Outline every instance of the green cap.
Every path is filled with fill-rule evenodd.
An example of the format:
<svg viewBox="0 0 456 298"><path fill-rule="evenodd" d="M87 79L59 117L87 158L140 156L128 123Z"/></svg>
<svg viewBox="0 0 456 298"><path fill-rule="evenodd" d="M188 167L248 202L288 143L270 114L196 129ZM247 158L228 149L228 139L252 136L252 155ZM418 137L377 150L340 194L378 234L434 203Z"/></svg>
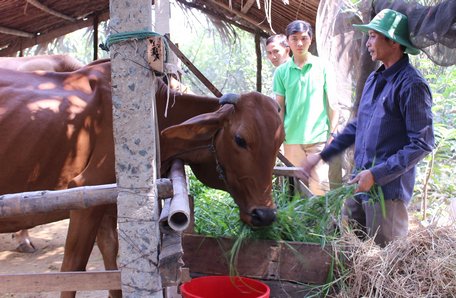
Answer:
<svg viewBox="0 0 456 298"><path fill-rule="evenodd" d="M357 25L352 25L361 31L366 32L369 30L373 30L378 32L382 34L392 40L406 47L406 51L405 52L410 54L415 55L419 54L420 50L414 47L411 43L409 39L408 21L407 17L403 14L393 10L389 9L383 9L373 18L369 24Z"/></svg>

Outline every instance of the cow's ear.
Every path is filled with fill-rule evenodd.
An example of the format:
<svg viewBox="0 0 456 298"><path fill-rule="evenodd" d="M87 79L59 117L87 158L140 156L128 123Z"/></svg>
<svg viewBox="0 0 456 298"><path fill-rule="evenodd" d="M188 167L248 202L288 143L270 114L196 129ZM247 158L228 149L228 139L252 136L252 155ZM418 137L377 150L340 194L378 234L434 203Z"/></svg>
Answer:
<svg viewBox="0 0 456 298"><path fill-rule="evenodd" d="M169 139L173 138L185 140L204 140L212 138L216 131L222 127L224 123L227 118L234 110L234 105L225 105L215 112L203 114L194 117L180 124L168 127L161 132L162 136Z"/></svg>

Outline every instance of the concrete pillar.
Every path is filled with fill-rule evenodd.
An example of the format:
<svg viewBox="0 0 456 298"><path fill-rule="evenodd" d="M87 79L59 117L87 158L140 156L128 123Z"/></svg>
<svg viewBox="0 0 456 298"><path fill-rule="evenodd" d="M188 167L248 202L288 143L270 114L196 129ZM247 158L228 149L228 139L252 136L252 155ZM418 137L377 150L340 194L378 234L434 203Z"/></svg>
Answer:
<svg viewBox="0 0 456 298"><path fill-rule="evenodd" d="M153 82L155 77L149 70L146 56L147 44L146 40L130 40L111 45L110 50L112 65L112 88L117 184L120 192L117 199L118 213L119 239L120 250L119 254L122 288L124 297L163 297L161 281L158 267L158 249L160 241L158 223L159 216L158 207L158 199L155 181L157 165L156 147L155 92ZM133 1L117 0L110 0L110 19L111 33L122 33L136 31L152 31L152 9L150 0L137 0Z"/></svg>

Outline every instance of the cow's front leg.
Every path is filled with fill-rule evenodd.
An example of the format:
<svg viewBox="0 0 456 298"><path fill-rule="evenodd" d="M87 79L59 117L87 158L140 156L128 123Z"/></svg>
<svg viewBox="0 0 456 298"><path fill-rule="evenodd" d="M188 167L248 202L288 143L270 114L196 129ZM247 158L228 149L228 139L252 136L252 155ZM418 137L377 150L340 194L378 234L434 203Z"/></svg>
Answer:
<svg viewBox="0 0 456 298"><path fill-rule="evenodd" d="M68 271L85 271L88 260L92 251L97 233L106 209L106 205L77 210L72 210L70 213L70 219L67 236L65 244L64 256L61 268L61 272ZM71 298L76 296L76 291L61 293L61 298Z"/></svg>
<svg viewBox="0 0 456 298"><path fill-rule="evenodd" d="M118 250L119 248L118 244L117 221L117 205L113 204L107 209L105 214L101 222L100 228L99 228L96 241L102 255L106 271L107 270L118 270L117 261ZM111 298L122 298L122 290L110 290L109 293Z"/></svg>

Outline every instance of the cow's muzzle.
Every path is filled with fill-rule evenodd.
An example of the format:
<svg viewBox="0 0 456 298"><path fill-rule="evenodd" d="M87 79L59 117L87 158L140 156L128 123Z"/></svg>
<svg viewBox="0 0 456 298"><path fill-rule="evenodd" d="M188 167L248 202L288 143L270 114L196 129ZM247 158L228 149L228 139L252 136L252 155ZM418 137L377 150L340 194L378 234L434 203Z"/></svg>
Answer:
<svg viewBox="0 0 456 298"><path fill-rule="evenodd" d="M272 208L255 208L251 213L251 225L255 227L262 227L271 225L276 219L277 210Z"/></svg>

